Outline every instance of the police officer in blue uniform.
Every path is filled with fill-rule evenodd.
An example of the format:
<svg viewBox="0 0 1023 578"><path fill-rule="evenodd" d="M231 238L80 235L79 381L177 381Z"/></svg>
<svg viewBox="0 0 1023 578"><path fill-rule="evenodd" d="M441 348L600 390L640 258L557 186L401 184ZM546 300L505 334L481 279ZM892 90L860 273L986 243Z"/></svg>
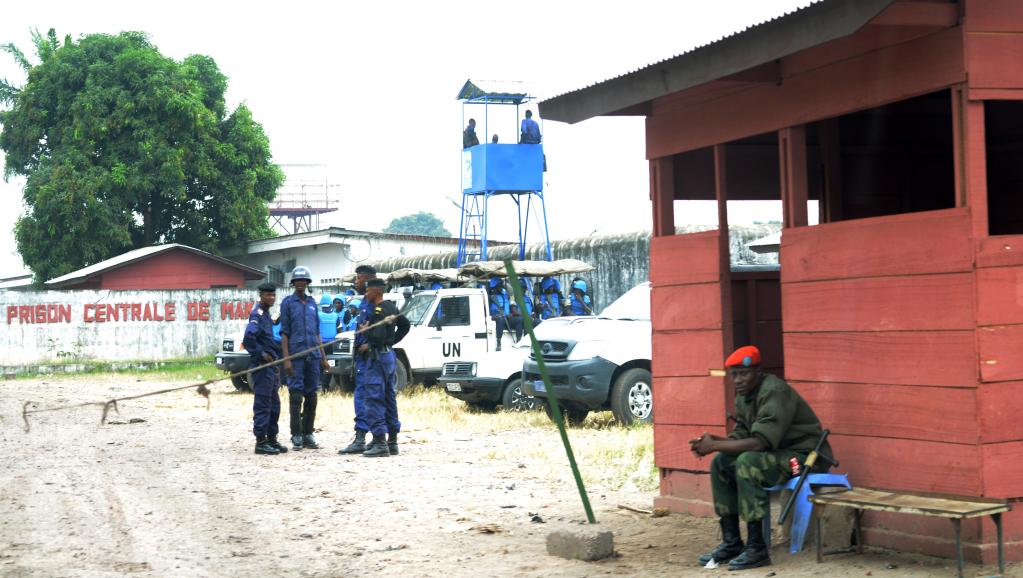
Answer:
<svg viewBox="0 0 1023 578"><path fill-rule="evenodd" d="M336 309L330 296L325 294L320 298L320 308L318 312L320 337L322 343L327 344L335 340L338 332L338 323L340 316ZM321 388L325 389L329 388L332 378L332 374L328 371L323 371L321 375ZM329 351L332 345L325 345L325 353Z"/></svg>
<svg viewBox="0 0 1023 578"><path fill-rule="evenodd" d="M253 432L256 438L255 454L274 455L287 452L287 448L280 444L277 439L280 410L279 383L277 367L273 366L251 372L253 399ZM274 337L274 324L269 312L276 300L276 286L271 283L264 283L258 286L259 301L250 314L248 324L244 333L243 344L250 357L250 368L254 368L281 358L281 349Z"/></svg>
<svg viewBox="0 0 1023 578"><path fill-rule="evenodd" d="M342 325L340 330L346 332L356 330L358 325L358 319L362 301L362 299L356 298L350 301L346 312L341 321Z"/></svg>
<svg viewBox="0 0 1023 578"><path fill-rule="evenodd" d="M364 303L368 302L370 314L360 326L368 328L364 331L365 342L356 349L357 383L362 382L365 394L365 416L373 437L363 453L363 457L384 457L398 454L398 434L400 430L396 400L396 358L393 348L410 330L410 322L401 315L393 302L382 300L386 283L380 279L367 280Z"/></svg>
<svg viewBox="0 0 1023 578"><path fill-rule="evenodd" d="M576 278L573 282L571 287L569 303L569 307L566 315L578 316L589 315L593 314L590 297L586 294L587 288L586 282L580 278Z"/></svg>
<svg viewBox="0 0 1023 578"><path fill-rule="evenodd" d="M540 317L544 320L554 317L558 317L562 315L562 305L563 297L561 293L561 286L557 279L550 277L543 277L540 284L541 294L538 303L540 310Z"/></svg>
<svg viewBox="0 0 1023 578"><path fill-rule="evenodd" d="M291 283L296 290L281 302L281 320L282 348L284 357L318 346L308 353L292 360L284 361L284 368L288 379L290 420L293 449L298 450L305 448L318 449L318 445L313 435L318 390L321 371L328 371L328 366L322 349L317 302L305 291L312 280L311 273L308 268L300 266L293 269Z"/></svg>
<svg viewBox="0 0 1023 578"><path fill-rule="evenodd" d="M366 343L366 336L362 333L356 333L353 343L353 352L355 371L355 388L353 393L355 416L355 439L347 446L339 450L339 454L356 454L363 453L366 448L365 438L370 429L365 413L365 393L364 380L360 380L359 368L360 364L360 358L357 354L358 347ZM355 290L358 294L363 296L359 303L358 315L356 317L356 329L364 325L372 312L369 300L365 298L367 282L376 278L376 271L373 267L366 265L360 265L356 270Z"/></svg>
<svg viewBox="0 0 1023 578"><path fill-rule="evenodd" d="M496 351L501 351L503 335L505 331L513 331L517 338L521 338L522 328L522 317L511 317L511 305L508 293L504 286L503 281L499 278L495 277L490 279L488 284L489 302L489 311L491 318L495 321L496 331Z"/></svg>

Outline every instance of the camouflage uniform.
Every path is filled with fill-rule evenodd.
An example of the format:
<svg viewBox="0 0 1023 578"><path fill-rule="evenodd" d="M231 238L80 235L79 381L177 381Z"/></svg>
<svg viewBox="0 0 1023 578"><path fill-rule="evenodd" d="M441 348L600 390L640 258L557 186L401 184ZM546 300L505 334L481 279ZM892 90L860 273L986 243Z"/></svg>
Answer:
<svg viewBox="0 0 1023 578"><path fill-rule="evenodd" d="M716 514L721 517L738 514L747 522L759 521L769 514L769 500L766 488L782 483L791 477L790 459L796 457L801 465L806 456L816 445L822 431L820 422L806 401L788 384L774 375L765 374L761 383L752 394L735 398L738 425L728 438L737 439L756 437L762 440L769 450L761 452L745 452L736 456L718 453L711 463L711 483ZM821 451L832 456L830 448L826 442ZM818 462L822 468L828 467Z"/></svg>

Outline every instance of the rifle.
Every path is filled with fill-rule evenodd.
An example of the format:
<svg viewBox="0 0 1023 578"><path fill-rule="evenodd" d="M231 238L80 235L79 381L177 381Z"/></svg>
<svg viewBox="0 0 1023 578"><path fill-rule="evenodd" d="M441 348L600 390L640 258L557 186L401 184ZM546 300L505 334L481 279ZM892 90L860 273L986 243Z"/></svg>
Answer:
<svg viewBox="0 0 1023 578"><path fill-rule="evenodd" d="M829 429L823 429L822 433L814 449L806 457L799 479L788 500L783 508L777 521L779 527L783 524L796 500L799 493L816 461L820 459L827 463L832 467L837 467L840 463L832 457L825 454L821 453L821 448L826 441L830 433Z"/></svg>

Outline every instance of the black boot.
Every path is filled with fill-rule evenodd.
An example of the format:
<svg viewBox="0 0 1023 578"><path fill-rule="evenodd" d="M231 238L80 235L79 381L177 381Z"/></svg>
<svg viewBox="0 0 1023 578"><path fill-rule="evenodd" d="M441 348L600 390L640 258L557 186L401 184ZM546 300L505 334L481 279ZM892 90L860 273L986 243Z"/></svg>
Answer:
<svg viewBox="0 0 1023 578"><path fill-rule="evenodd" d="M276 455L280 452L269 443L266 437L261 437L257 439L254 453L258 454L267 455Z"/></svg>
<svg viewBox="0 0 1023 578"><path fill-rule="evenodd" d="M719 564L726 562L740 555L743 551L744 545L741 539L739 523L739 518L736 514L720 517L720 525L722 532L722 537L723 541L711 552L700 556L698 560L700 565L704 566L712 559Z"/></svg>
<svg viewBox="0 0 1023 578"><path fill-rule="evenodd" d="M729 570L743 570L765 566L771 563L768 550L764 539L763 530L763 520L752 521L747 523L748 534L746 547L741 555L731 560L729 564Z"/></svg>
<svg viewBox="0 0 1023 578"><path fill-rule="evenodd" d="M352 443L346 447L341 449L338 453L343 455L346 454L359 454L364 452L366 448L365 438L367 432L362 430L355 430L355 437Z"/></svg>
<svg viewBox="0 0 1023 578"><path fill-rule="evenodd" d="M374 433L371 442L367 445L363 455L365 457L386 457L390 455L387 443L385 440L384 436L379 436Z"/></svg>
<svg viewBox="0 0 1023 578"><path fill-rule="evenodd" d="M288 449L284 445L280 444L275 436L269 436L267 442L268 440L269 445L273 446L280 454L287 453Z"/></svg>
<svg viewBox="0 0 1023 578"><path fill-rule="evenodd" d="M396 433L388 433L387 438L387 444L390 455L398 455L399 451L397 438L398 434Z"/></svg>
<svg viewBox="0 0 1023 578"><path fill-rule="evenodd" d="M320 447L317 443L312 433L303 436L303 447L310 449L320 449Z"/></svg>
<svg viewBox="0 0 1023 578"><path fill-rule="evenodd" d="M296 451L299 451L303 449L303 435L293 435L291 439L293 444L292 449Z"/></svg>

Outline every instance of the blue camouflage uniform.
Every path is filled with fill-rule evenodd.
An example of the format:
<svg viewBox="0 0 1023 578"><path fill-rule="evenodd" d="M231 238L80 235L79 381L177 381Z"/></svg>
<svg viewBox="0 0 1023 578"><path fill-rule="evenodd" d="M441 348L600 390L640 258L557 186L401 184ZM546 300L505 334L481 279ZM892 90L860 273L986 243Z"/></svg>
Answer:
<svg viewBox="0 0 1023 578"><path fill-rule="evenodd" d="M365 413L365 379L359 376L365 372L365 359L358 354L358 347L368 342L365 333L356 333L352 347L352 354L354 359L355 375L355 386L353 394L355 417L355 429L364 432L369 432L370 428ZM373 311L373 307L369 300L363 297L359 306L359 312L356 318L356 330L366 325Z"/></svg>
<svg viewBox="0 0 1023 578"><path fill-rule="evenodd" d="M321 367L322 352L318 349L314 349L308 353L292 360L293 374L287 378L290 397L291 431L292 436L312 435L314 422ZM303 300L294 292L286 297L281 304L281 333L288 337L290 354L316 347L320 342L318 307L315 299L306 293Z"/></svg>
<svg viewBox="0 0 1023 578"><path fill-rule="evenodd" d="M356 354L356 389L362 388L364 403L363 415L368 431L376 437L382 438L386 434L395 435L400 432L401 425L398 416L396 397L396 381L397 359L391 343L376 343L367 333L360 334L371 349L364 355ZM373 324L392 314L399 314L396 306L390 302L382 302L375 306L366 299L368 315L360 322L360 326ZM408 322L404 321L405 326L397 335L397 340L401 339L408 330Z"/></svg>
<svg viewBox="0 0 1023 578"><path fill-rule="evenodd" d="M276 438L278 431L278 424L281 408L280 404L278 372L276 367L267 367L251 373L251 386L254 394L253 405L253 432L257 439ZM265 352L274 360L281 359L281 349L274 335L275 326L269 312L258 302L250 314L248 324L244 333L243 344L250 357L249 368L255 368L268 362L262 357Z"/></svg>

